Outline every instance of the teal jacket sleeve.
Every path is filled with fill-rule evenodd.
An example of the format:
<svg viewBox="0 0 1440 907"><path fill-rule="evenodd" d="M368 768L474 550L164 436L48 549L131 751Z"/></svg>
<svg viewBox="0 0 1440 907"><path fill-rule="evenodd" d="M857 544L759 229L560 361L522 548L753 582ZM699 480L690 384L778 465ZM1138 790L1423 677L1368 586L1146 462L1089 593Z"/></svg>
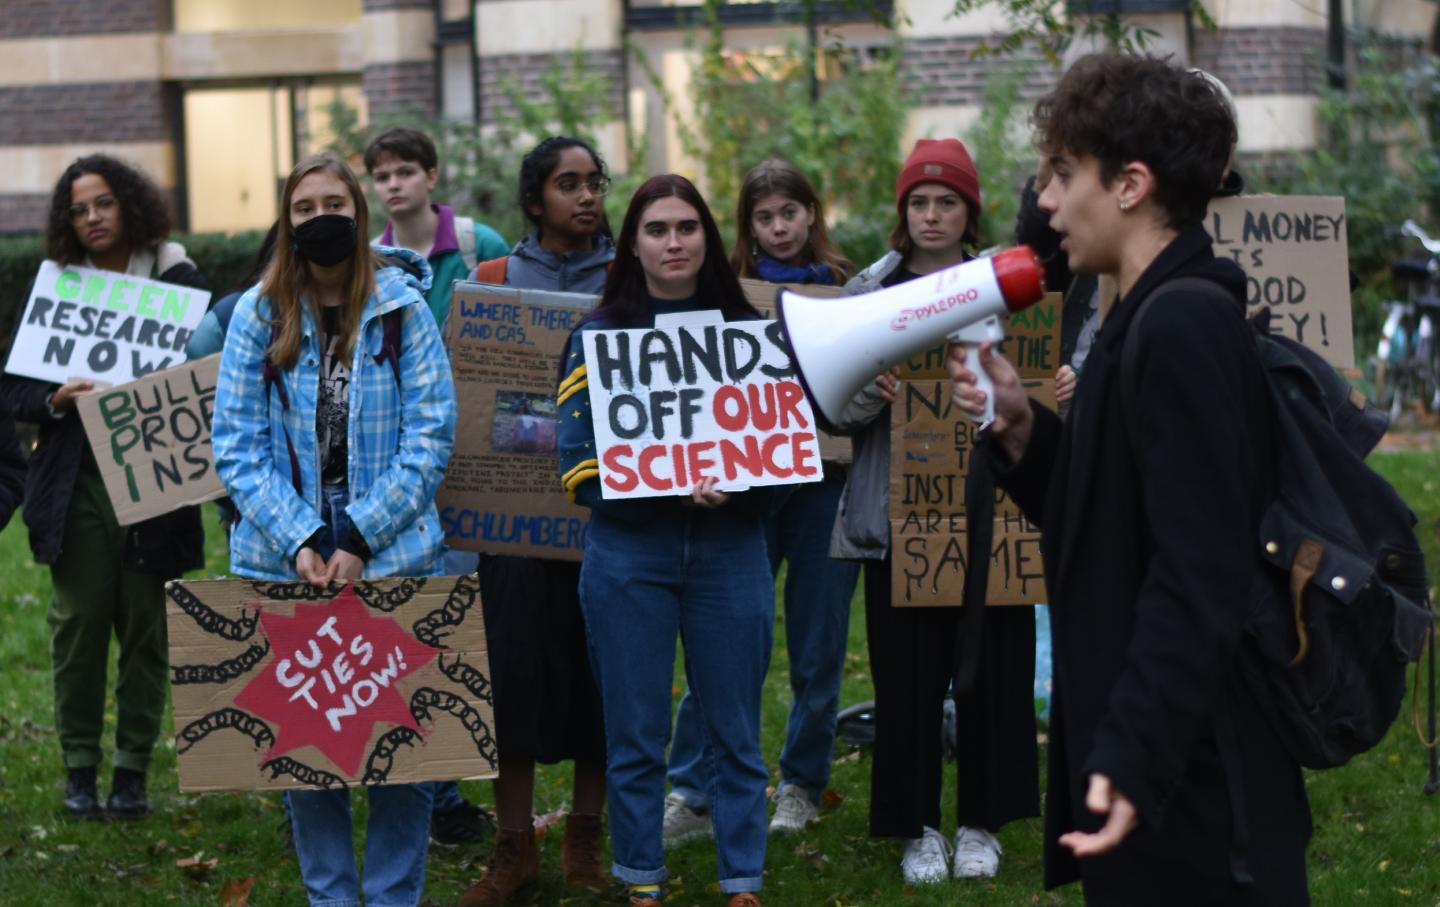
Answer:
<svg viewBox="0 0 1440 907"><path fill-rule="evenodd" d="M505 241L500 233L493 228L477 221L475 225L476 255L476 261L481 262L508 255L511 251L511 246Z"/></svg>

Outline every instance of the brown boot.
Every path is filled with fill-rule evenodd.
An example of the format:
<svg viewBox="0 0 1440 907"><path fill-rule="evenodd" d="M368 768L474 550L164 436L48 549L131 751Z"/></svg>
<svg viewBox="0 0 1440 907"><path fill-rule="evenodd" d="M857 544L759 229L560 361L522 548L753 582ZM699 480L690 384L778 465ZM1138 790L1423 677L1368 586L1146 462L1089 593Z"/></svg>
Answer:
<svg viewBox="0 0 1440 907"><path fill-rule="evenodd" d="M539 879L539 861L533 829L518 829L500 828L497 834L492 857L482 877L461 896L457 907L500 907L509 903L511 898L522 890L534 885Z"/></svg>
<svg viewBox="0 0 1440 907"><path fill-rule="evenodd" d="M601 859L603 830L601 816L570 813L567 818L561 854L561 864L567 886L595 891L605 891L609 886L609 878Z"/></svg>

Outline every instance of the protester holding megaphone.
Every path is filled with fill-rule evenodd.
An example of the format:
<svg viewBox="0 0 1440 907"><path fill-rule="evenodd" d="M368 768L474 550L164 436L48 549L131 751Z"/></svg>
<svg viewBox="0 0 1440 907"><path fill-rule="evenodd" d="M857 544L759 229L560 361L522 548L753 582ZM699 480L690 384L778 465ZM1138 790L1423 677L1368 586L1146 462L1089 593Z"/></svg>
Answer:
<svg viewBox="0 0 1440 907"><path fill-rule="evenodd" d="M1016 671L1024 712L987 727L959 725L960 763L955 860L951 866L951 845L941 833L942 706L956 668L957 625L961 611L953 607L892 608L889 512L890 410L899 382L888 371L867 384L841 408L818 401L816 406L837 429L854 436L854 459L833 531L831 555L863 561L867 635L876 695L876 738L871 776L870 832L876 837L898 837L906 841L901 867L906 883L936 883L952 878L994 876L1001 848L993 834L1006 820L1038 814L1035 762L1035 744L1029 670ZM965 146L956 139L919 140L897 178L898 221L891 235L892 250L846 285L852 295L882 291L921 278L956 283L957 292L884 312L888 324L860 335L892 334L916 321L949 316L965 304L996 308L986 315L1031 303L1039 296L1039 273L1028 250L995 261L954 268L969 260L977 243L980 196L978 172ZM1026 666L1033 663L1033 613L1028 609L1014 609L986 626L1015 644L992 655ZM885 350L860 352L883 365L900 358ZM807 389L817 398L818 377L806 374ZM1004 759L985 758L994 752L1022 754ZM786 323L793 345L800 331ZM1006 621L1017 621L1016 632L1007 632Z"/></svg>

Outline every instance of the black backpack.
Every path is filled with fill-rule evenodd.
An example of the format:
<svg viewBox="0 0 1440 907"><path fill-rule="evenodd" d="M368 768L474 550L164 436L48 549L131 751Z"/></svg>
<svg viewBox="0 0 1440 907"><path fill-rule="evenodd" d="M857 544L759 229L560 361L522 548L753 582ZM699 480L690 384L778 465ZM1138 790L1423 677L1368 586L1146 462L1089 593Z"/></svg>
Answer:
<svg viewBox="0 0 1440 907"><path fill-rule="evenodd" d="M1388 427L1388 416L1372 405L1320 356L1292 339L1270 334L1268 311L1249 320L1265 376L1274 426L1277 488L1263 515L1257 540L1268 568L1258 577L1238 666L1242 680L1298 763L1310 769L1336 767L1379 743L1396 717L1405 693L1406 665L1419 659L1432 624L1422 550L1414 533L1416 518L1392 486L1363 462ZM1181 278L1162 285L1141 302L1129 328L1130 338L1153 300L1176 288L1229 298L1218 285L1200 278ZM1121 382L1125 413L1136 413L1138 343L1128 342L1122 351Z"/></svg>

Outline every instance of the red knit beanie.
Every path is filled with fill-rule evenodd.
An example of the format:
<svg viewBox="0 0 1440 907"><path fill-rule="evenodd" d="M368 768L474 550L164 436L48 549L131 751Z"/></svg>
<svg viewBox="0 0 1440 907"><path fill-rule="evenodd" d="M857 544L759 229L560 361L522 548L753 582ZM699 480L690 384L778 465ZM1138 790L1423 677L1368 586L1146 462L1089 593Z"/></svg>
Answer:
<svg viewBox="0 0 1440 907"><path fill-rule="evenodd" d="M920 139L905 161L897 179L896 190L897 206L903 215L906 198L911 190L920 184L934 182L943 184L955 190L978 213L980 209L980 190L977 169L965 146L957 138L941 139Z"/></svg>

